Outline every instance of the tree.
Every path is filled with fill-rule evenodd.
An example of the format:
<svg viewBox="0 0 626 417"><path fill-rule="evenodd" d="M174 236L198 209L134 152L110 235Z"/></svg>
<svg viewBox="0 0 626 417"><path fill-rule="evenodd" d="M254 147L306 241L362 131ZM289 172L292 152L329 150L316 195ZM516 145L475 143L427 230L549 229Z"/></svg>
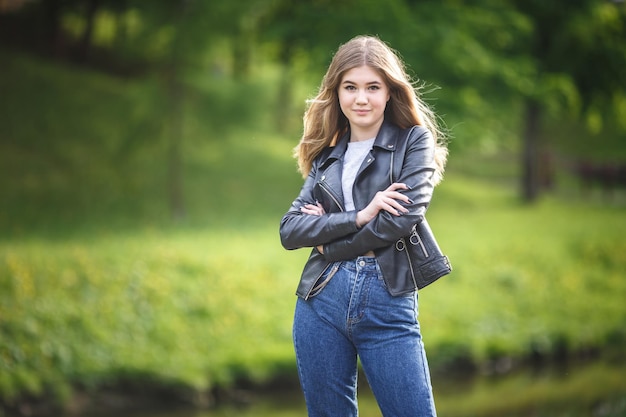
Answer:
<svg viewBox="0 0 626 417"><path fill-rule="evenodd" d="M502 107L510 112L521 101L521 196L524 201L533 202L539 194L542 181L542 156L552 140L545 135L550 125L573 117L585 119L591 114L596 125L602 125L597 119L620 118L612 111L607 111L626 95L626 17L624 3L601 0L577 0L565 4L540 0L512 0L508 1L478 0L467 2L406 0L412 14L420 22L415 26L414 47L416 58L412 65L423 77L443 87L443 94L450 90L455 99L442 101L441 106L454 115L462 115L463 129L472 129L472 120L480 121L480 125L473 133L474 137L484 136L485 126L497 129L498 122L485 117Z"/></svg>
<svg viewBox="0 0 626 417"><path fill-rule="evenodd" d="M256 27L255 19L259 8L265 4L267 0L251 0L235 2L207 2L200 0L179 0L175 2L163 1L155 5L143 5L143 14L151 23L148 27L159 28L166 27L170 36L166 47L158 65L162 74L168 103L165 115L166 137L167 135L168 198L171 216L175 221L186 217L186 209L183 182L183 152L185 133L184 107L187 99L188 87L184 81L186 75L198 68L202 68L201 64L206 54L211 41L219 37L230 36L234 44L234 67L233 72L236 77L244 77L249 66L251 37Z"/></svg>
<svg viewBox="0 0 626 417"><path fill-rule="evenodd" d="M539 163L539 145L542 140L541 133L547 116L554 113L573 112L581 115L612 101L613 97L624 92L626 81L626 15L624 6L601 0L580 0L568 3L566 7L555 3L538 0L515 0L513 5L530 21L531 29L525 47L520 53L526 53L531 59L534 66L533 89L523 92L525 97L525 125L523 139L523 154L522 195L525 201L534 201L540 192Z"/></svg>

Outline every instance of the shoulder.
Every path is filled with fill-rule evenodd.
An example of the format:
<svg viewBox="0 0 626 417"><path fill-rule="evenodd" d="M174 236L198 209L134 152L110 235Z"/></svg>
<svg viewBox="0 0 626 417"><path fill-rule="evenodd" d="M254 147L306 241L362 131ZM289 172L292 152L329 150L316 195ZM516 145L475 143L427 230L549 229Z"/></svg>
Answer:
<svg viewBox="0 0 626 417"><path fill-rule="evenodd" d="M432 134L429 129L423 126L419 125L416 125L403 129L399 132L399 143L408 148L412 148L416 146L423 147L425 146L430 147L434 147L434 139Z"/></svg>
<svg viewBox="0 0 626 417"><path fill-rule="evenodd" d="M410 140L418 140L423 139L432 138L432 134L429 129L423 126L419 125L415 125L411 127L404 130L407 132L407 138Z"/></svg>
<svg viewBox="0 0 626 417"><path fill-rule="evenodd" d="M314 161L314 165L318 166L324 166L336 160L341 159L347 148L348 136L346 135L339 140L336 144L332 146L328 146L322 149L316 157Z"/></svg>

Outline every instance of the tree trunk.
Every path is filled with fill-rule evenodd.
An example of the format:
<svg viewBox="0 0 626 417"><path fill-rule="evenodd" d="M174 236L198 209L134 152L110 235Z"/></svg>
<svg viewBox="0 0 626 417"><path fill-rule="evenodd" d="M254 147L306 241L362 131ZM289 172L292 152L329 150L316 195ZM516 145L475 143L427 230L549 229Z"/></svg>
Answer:
<svg viewBox="0 0 626 417"><path fill-rule="evenodd" d="M248 76L250 72L251 50L251 34L246 28L242 28L235 38L232 50L233 52L233 74L235 79L240 80L245 80Z"/></svg>
<svg viewBox="0 0 626 417"><path fill-rule="evenodd" d="M186 215L183 186L183 167L182 154L184 127L183 112L185 92L181 79L180 71L183 64L181 52L181 34L185 19L187 4L187 0L180 0L177 9L175 37L171 47L170 61L166 71L167 91L169 104L168 119L168 194L170 213L173 220L182 220Z"/></svg>
<svg viewBox="0 0 626 417"><path fill-rule="evenodd" d="M540 107L539 102L531 98L527 98L525 105L524 125L522 155L522 174L521 178L522 184L522 199L526 202L532 202L536 200L539 194L539 159L538 150L540 122Z"/></svg>
<svg viewBox="0 0 626 417"><path fill-rule="evenodd" d="M78 45L77 58L78 62L82 63L86 62L89 57L92 45L93 31L95 24L95 18L100 5L100 0L89 0L86 6L87 8L85 18L86 22L85 27Z"/></svg>
<svg viewBox="0 0 626 417"><path fill-rule="evenodd" d="M180 220L185 217L186 213L183 188L182 159L183 135L183 113L184 89L179 80L179 69L175 64L169 69L167 91L170 104L168 118L169 123L168 136L168 197L171 217L175 220Z"/></svg>
<svg viewBox="0 0 626 417"><path fill-rule="evenodd" d="M289 129L290 114L292 105L293 71L291 67L291 63L292 51L291 44L286 41L285 45L283 45L280 57L280 62L282 75L279 81L277 102L275 120L275 125L281 133L287 133Z"/></svg>
<svg viewBox="0 0 626 417"><path fill-rule="evenodd" d="M51 53L54 58L60 57L61 53L61 36L60 38L61 30L61 5L60 0L49 0L44 3L44 17L45 21L44 25L45 39L47 40Z"/></svg>
<svg viewBox="0 0 626 417"><path fill-rule="evenodd" d="M125 17L125 15L128 10L128 0L120 0L116 5L115 11L116 29L114 39L114 45L116 50L120 50L124 48L126 44L128 36L128 26ZM123 51L123 54L126 55L126 51Z"/></svg>

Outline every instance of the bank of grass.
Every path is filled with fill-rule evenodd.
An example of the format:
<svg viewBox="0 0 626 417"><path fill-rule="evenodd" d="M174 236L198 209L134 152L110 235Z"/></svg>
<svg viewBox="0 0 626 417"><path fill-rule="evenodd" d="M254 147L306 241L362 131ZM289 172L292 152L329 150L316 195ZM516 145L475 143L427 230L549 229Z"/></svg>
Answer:
<svg viewBox="0 0 626 417"><path fill-rule="evenodd" d="M233 129L212 130L202 115L212 106L199 89L187 116L184 186L188 217L176 222L169 220L165 195L165 148L153 134L147 103L160 94L152 81L123 82L45 64L22 58L3 69L2 86L12 100L2 101L0 157L5 174L1 177L0 235L0 398L6 405L31 396L50 396L64 403L76 389L91 391L121 383L171 387L172 391L201 393L245 379L261 383L280 375L296 376L290 335L295 286L308 250L288 252L279 247L278 221L297 193L301 182L289 153L296 140L242 123ZM549 358L593 351L624 355L626 316L623 300L626 289L626 225L623 206L594 199L550 197L530 206L519 204L514 187L506 181L473 176L454 168L464 155L452 155L446 181L438 188L428 216L442 247L452 260L454 272L420 293L420 317L429 357L435 371L444 372L465 365L500 371L520 358ZM96 98L109 103L88 112L80 110ZM81 95L61 94L69 77ZM85 126L101 126L107 135L90 137ZM27 100L35 83L46 100ZM119 139L135 131L139 141ZM31 117L41 129L29 133Z"/></svg>
<svg viewBox="0 0 626 417"><path fill-rule="evenodd" d="M288 284L292 277L287 277L269 230L261 229L250 232L218 231L137 233L130 236L95 236L84 239L54 242L34 240L2 244L1 254L3 358L4 371L0 379L0 386L5 397L17 396L22 390L36 394L47 388L65 390L70 382L92 387L126 378L151 380L155 383L187 385L203 391L217 385L228 386L237 377L248 377L255 380L267 378L275 371L285 368L291 357L288 317L293 298Z"/></svg>
<svg viewBox="0 0 626 417"><path fill-rule="evenodd" d="M599 202L587 202L547 198L532 206L518 205L510 192L496 186L450 175L447 184L441 186L444 196L433 205L432 222L444 247L453 261L455 269L449 277L422 292L421 309L427 341L456 356L466 354L471 360L481 362L511 357L527 357L563 359L572 353L597 348L609 348L623 351L626 311L620 298L625 292L626 250L624 212L622 207L603 205ZM446 201L448 197L456 199L463 193L460 189L476 193L475 201Z"/></svg>

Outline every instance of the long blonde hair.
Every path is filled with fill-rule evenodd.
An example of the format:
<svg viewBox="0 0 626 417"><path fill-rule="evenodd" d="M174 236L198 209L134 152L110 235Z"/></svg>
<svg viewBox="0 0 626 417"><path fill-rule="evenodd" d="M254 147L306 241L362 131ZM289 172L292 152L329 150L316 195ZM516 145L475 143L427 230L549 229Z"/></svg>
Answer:
<svg viewBox="0 0 626 417"><path fill-rule="evenodd" d="M385 119L403 129L416 125L424 126L431 132L435 140L435 153L436 171L433 180L436 185L441 181L445 167L448 152L445 143L445 136L440 128L436 115L418 96L419 87L414 84L406 72L404 64L395 51L378 38L371 36L357 36L339 47L333 58L323 79L316 97L309 101L303 118L304 126L303 134L299 143L294 150L294 156L298 161L299 172L305 177L309 174L313 161L325 147L332 145L349 130L349 122L340 109L338 97L338 88L343 76L348 70L365 65L379 72L389 88L391 97L385 111Z"/></svg>

